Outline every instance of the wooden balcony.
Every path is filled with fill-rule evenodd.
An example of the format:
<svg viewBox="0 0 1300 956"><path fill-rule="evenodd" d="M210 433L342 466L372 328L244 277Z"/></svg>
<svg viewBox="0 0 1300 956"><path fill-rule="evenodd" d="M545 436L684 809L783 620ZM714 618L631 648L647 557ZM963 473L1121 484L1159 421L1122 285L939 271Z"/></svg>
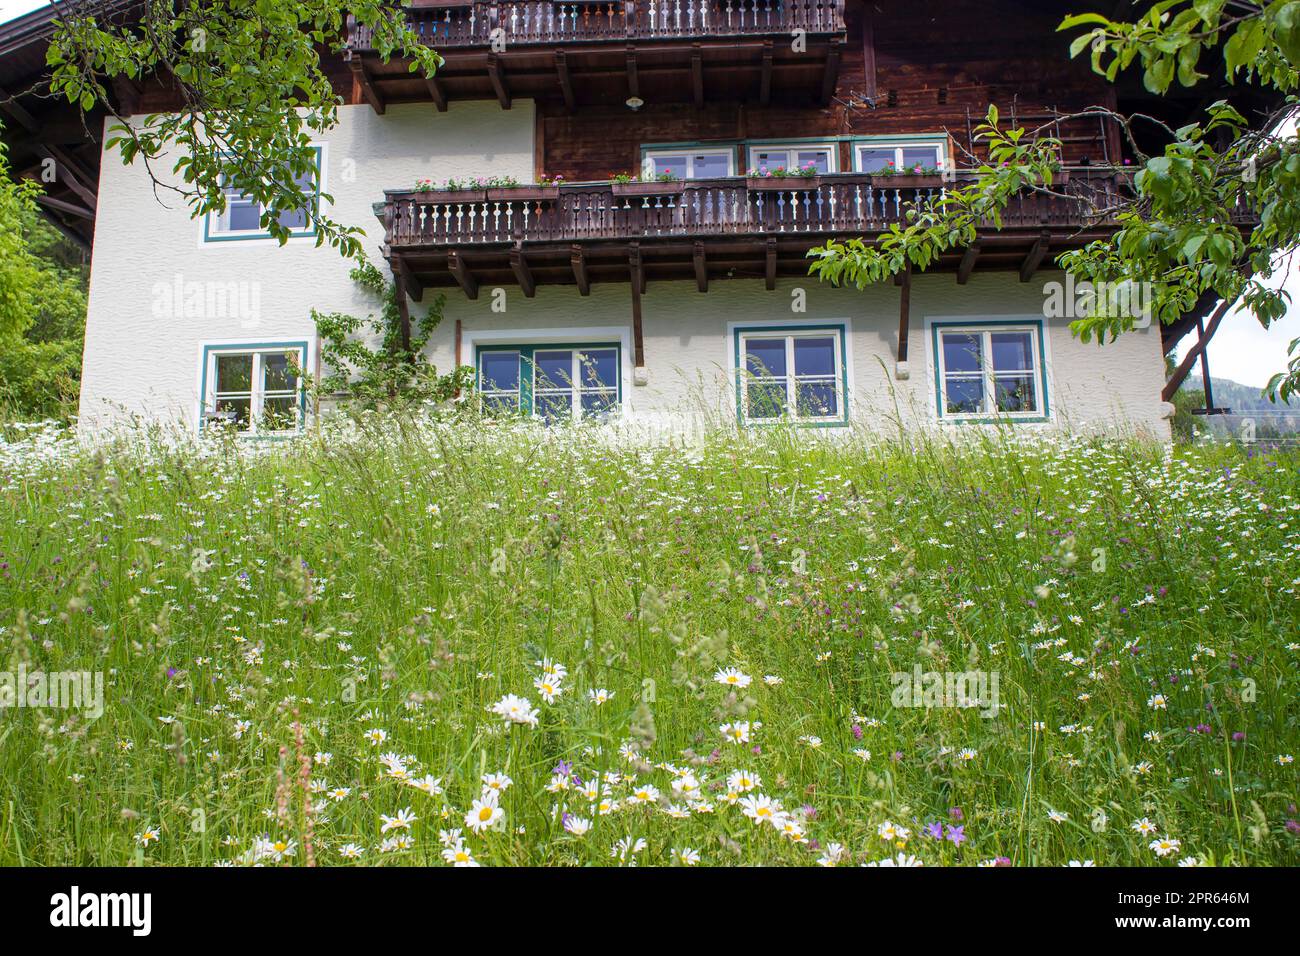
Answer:
<svg viewBox="0 0 1300 956"><path fill-rule="evenodd" d="M452 0L415 0L406 13L410 26L445 59L434 78L411 73L403 58L382 63L372 46L370 31L349 18L346 57L365 98L381 113L389 103L431 101L443 110L450 99L497 98L505 109L515 97L562 100L571 111L586 103L620 103L632 98L662 102L772 100L795 103L828 102L833 92L846 33L843 0ZM802 31L802 45L794 42L796 31Z"/></svg>
<svg viewBox="0 0 1300 956"><path fill-rule="evenodd" d="M627 188L608 182L564 185L546 192L535 187L472 194L389 191L375 210L383 218L385 254L410 294L418 300L425 288L458 286L473 299L481 285L518 285L531 297L539 284L570 284L586 295L591 283L681 279L693 279L704 292L712 278L763 278L772 289L778 276L806 276L808 249L833 237L875 237L906 219L909 207L943 189L939 181L883 180L862 174L836 174L811 182L795 178L757 183L741 178L694 180L663 186L643 183L631 188L656 194L626 195ZM1056 191L1068 191L1068 198L1029 192L1014 198L1000 229L983 229L977 245L946 257L931 271L950 270L964 284L974 268L1012 270L1025 282L1052 256L1112 232L1112 224L1092 220L1087 211L1104 207L1126 186L1114 176L1074 177Z"/></svg>

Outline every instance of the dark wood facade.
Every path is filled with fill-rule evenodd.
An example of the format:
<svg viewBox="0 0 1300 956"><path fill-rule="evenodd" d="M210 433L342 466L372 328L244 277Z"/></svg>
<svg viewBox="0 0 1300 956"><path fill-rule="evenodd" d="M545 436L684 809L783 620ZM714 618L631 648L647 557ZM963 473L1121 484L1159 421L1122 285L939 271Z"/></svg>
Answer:
<svg viewBox="0 0 1300 956"><path fill-rule="evenodd" d="M437 200L398 181L374 198L385 229L384 251L395 273L416 298L425 287L517 283L529 293L539 283L567 283L585 293L590 283L692 278L703 291L715 277L805 275L807 248L832 237L875 236L902 217L924 190L846 171L778 192L754 190L742 178L687 182L676 195L621 197L608 181L615 173L639 170L643 149L660 143L735 149L737 171L743 171L745 143L813 139L836 144L839 170L853 170L851 143L857 138L926 134L944 136L958 172L981 159L973 131L992 103L1000 107L1005 125L1033 127L1059 139L1070 184L1060 197L1022 196L1002 229L984 228L978 246L947 257L936 266L964 280L974 268L1008 270L1026 280L1059 253L1114 230L1089 214L1093 198L1127 189L1126 148L1114 124L1070 115L1097 105L1147 111L1174 126L1225 91L1211 83L1193 93L1153 99L1130 76L1113 86L1067 55L1069 38L1055 27L1077 5L1066 0L590 0L412 0L405 16L445 61L433 77L413 73L401 58L383 62L364 29L351 22L336 51L322 50L322 62L344 101L383 112L393 103L426 102L441 110L460 99L494 99L505 110L524 97L536 103L534 178L560 177L569 184L544 197L507 196ZM41 74L53 17L47 9L0 27L0 105L16 170L31 176L52 156L62 174L44 202L53 220L82 243L92 240L102 113L85 118L49 99ZM114 83L115 107L123 115L172 109L182 102L172 86L153 77L138 84ZM128 22L139 1L105 0L103 10ZM1105 4L1121 17L1131 4L1120 0Z"/></svg>

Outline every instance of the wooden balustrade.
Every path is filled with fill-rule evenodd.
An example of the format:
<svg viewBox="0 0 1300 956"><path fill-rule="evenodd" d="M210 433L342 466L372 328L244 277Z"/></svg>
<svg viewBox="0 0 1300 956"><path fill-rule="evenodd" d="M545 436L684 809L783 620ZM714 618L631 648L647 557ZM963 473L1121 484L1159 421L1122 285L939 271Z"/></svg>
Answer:
<svg viewBox="0 0 1300 956"><path fill-rule="evenodd" d="M811 33L836 33L844 31L843 0L591 0L524 0L497 2L482 0L436 3L418 3L407 9L408 23L424 42L435 47L486 46L497 28L504 43L544 43L560 41L642 40L660 38L721 36L782 33L801 28ZM372 48L370 30L352 21L349 26L348 47L363 52Z"/></svg>
<svg viewBox="0 0 1300 956"><path fill-rule="evenodd" d="M779 184L765 183L762 189L749 187L743 178L692 180L677 184L659 195L618 196L612 183L571 184L560 187L555 198L510 198L510 190L471 194L388 191L384 206L385 242L392 248L419 246L448 246L514 242L548 242L722 235L804 233L821 234L878 232L905 220L908 206L939 194L939 187L881 183L862 173L825 176L813 184L794 178ZM1014 198L1003 218L1004 227L1065 227L1082 222L1084 201L1026 192ZM1089 206L1105 205L1099 190L1118 188L1109 180L1089 180Z"/></svg>

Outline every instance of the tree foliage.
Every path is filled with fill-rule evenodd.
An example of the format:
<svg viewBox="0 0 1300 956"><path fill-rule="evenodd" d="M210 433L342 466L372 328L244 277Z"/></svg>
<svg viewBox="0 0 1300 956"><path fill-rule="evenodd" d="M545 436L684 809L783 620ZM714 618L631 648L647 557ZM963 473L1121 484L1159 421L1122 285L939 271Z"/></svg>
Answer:
<svg viewBox="0 0 1300 956"><path fill-rule="evenodd" d="M411 59L411 70L433 74L441 59L408 28L401 6L377 0L146 0L140 22L118 26L84 2L64 14L47 52L54 92L88 112L100 105L116 115L116 98L109 93L115 79L133 82L156 75L167 79L182 98L182 109L114 123L106 147L117 150L124 163L144 162L159 194L171 192L183 198L194 216L225 212L228 186L256 200L263 208L261 227L283 243L292 230L285 222L304 215L315 225L317 245L328 244L353 259L361 255L361 229L334 221L325 210L333 197L304 195L299 182L314 175L316 158L312 140L336 124L340 99L322 65L322 52L343 50L348 15L372 30L372 45L386 61L395 52ZM171 162L170 177L155 169L158 162Z"/></svg>
<svg viewBox="0 0 1300 956"><path fill-rule="evenodd" d="M28 247L24 225L36 214L35 196L41 191L30 179L16 182L12 178L5 145L0 141L0 348L25 330L32 320L36 310L36 298L41 276L40 264Z"/></svg>
<svg viewBox="0 0 1300 956"><path fill-rule="evenodd" d="M1300 139L1284 124L1296 114L1300 64L1300 0L1264 4L1221 0L1164 0L1152 4L1133 22L1116 21L1096 12L1068 17L1059 29L1080 32L1071 43L1071 56L1090 55L1093 69L1113 82L1123 71L1140 68L1148 91L1163 96L1174 83L1191 88L1210 77L1204 70L1221 69L1228 82L1251 87L1278 103L1268 115L1247 118L1226 99L1212 103L1198 121L1172 130L1150 115L1126 116L1098 106L1086 114L1108 116L1119 124L1139 166L1129 198L1092 213L1119 226L1115 236L1062 255L1056 262L1082 282L1150 283L1152 314L1168 324L1186 313L1206 293L1243 304L1266 327L1287 313L1290 298L1275 279L1290 263L1300 237ZM877 283L911 265L924 269L942 253L971 243L981 222L999 226L998 215L1016 189L1050 189L1049 155L1057 144L1026 130L999 131L995 109L978 135L988 146L991 162L974 170L971 182L915 209L907 228L894 227L877 244L832 242L812 251L810 271L831 282ZM1107 341L1132 328L1138 316L1099 309L1071 324L1083 340ZM1272 379L1269 392L1282 399L1300 391L1300 342L1292 342L1289 368ZM1135 125L1153 125L1166 144L1161 155L1147 155L1139 148Z"/></svg>

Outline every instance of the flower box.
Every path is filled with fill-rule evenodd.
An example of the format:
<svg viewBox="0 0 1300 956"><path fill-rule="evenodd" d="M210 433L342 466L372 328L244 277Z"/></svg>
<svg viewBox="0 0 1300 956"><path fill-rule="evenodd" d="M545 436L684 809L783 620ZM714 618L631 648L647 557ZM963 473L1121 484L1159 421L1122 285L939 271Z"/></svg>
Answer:
<svg viewBox="0 0 1300 956"><path fill-rule="evenodd" d="M557 201L559 197L559 186L524 185L516 187L503 187L491 188L487 190L487 199L494 201L507 201L514 200L534 202L539 201Z"/></svg>
<svg viewBox="0 0 1300 956"><path fill-rule="evenodd" d="M818 189L822 184L822 178L818 176L771 176L767 177L746 177L747 188L752 191L789 191Z"/></svg>
<svg viewBox="0 0 1300 956"><path fill-rule="evenodd" d="M622 183L615 182L611 184L613 196L632 197L649 197L673 195L679 195L684 189L684 183L680 180L666 181L632 182Z"/></svg>
<svg viewBox="0 0 1300 956"><path fill-rule="evenodd" d="M916 189L941 189L947 185L942 175L911 175L900 173L886 176L874 175L870 178L873 188Z"/></svg>
<svg viewBox="0 0 1300 956"><path fill-rule="evenodd" d="M470 203L486 201L488 190L476 188L474 189L444 190L413 190L412 192L423 201L446 204L451 203Z"/></svg>

